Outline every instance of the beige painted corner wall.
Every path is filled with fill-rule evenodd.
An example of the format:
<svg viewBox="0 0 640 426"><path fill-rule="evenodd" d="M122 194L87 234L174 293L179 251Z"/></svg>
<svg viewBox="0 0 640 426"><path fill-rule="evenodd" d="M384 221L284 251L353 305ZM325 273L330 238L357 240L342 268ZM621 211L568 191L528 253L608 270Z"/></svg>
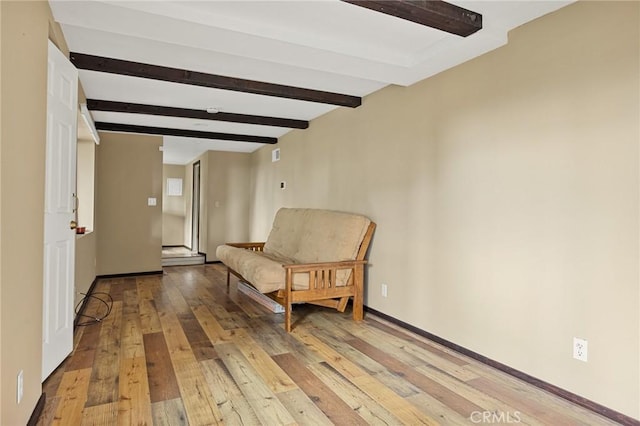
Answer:
<svg viewBox="0 0 640 426"><path fill-rule="evenodd" d="M190 247L192 198L193 172L193 164L199 160L201 169L201 215L199 251L206 254L206 262L218 261L215 256L216 246L232 241L247 241L249 237L249 221L251 170L251 154L241 153L208 151L186 166L185 183L187 190L185 230L185 245Z"/></svg>
<svg viewBox="0 0 640 426"><path fill-rule="evenodd" d="M26 424L41 393L42 323L41 309L33 309L42 305L42 267L43 249L44 176L46 123L47 38L51 37L62 50L66 52L66 46L53 19L47 2L15 2L1 1L0 6L1 74L0 179L0 285L2 291L0 303L0 402L0 425ZM24 370L24 398L20 404L16 403L16 378L19 370Z"/></svg>
<svg viewBox="0 0 640 426"><path fill-rule="evenodd" d="M360 109L341 108L313 121L308 130L291 132L280 140L281 162L271 163L271 146L252 154L251 239L260 240L267 236L274 214L280 206L320 207L368 214L378 225L371 249L366 305L510 366L633 417L640 418L639 144L640 138L639 4L635 2L579 2L512 31L508 45L408 88L389 87L366 98ZM572 338L576 336L589 340L589 363L572 360ZM381 297L381 283L388 284L388 298ZM288 187L282 192L277 184L286 179Z"/></svg>
<svg viewBox="0 0 640 426"><path fill-rule="evenodd" d="M93 140L89 141L79 140L77 158L77 184L78 204L77 221L79 226L87 227L85 235L77 235L75 251L75 307L83 297L82 293L87 294L97 275L96 271L97 263L97 231L95 226L96 162L97 147ZM84 93L79 93L79 97L84 98Z"/></svg>
<svg viewBox="0 0 640 426"><path fill-rule="evenodd" d="M75 272L75 289L74 306L76 306L83 297L82 293L87 294L96 277L97 256L96 254L97 242L96 231L82 235L77 235L76 239Z"/></svg>
<svg viewBox="0 0 640 426"><path fill-rule="evenodd" d="M95 172L96 144L92 141L79 140L77 147L77 192L79 208L78 207L77 218L78 226L85 227L92 232L95 228Z"/></svg>
<svg viewBox="0 0 640 426"><path fill-rule="evenodd" d="M2 114L2 102L1 97L3 81L2 76L3 62L1 53L3 49L2 38L2 12L3 8L0 4L0 191L2 188L2 140L3 136L2 127L2 122L5 118ZM3 322L2 319L3 305L2 300L2 265L3 261L2 254L2 244L0 243L0 334L4 331L2 327ZM2 359L3 349L1 334L0 335L0 383L3 383L8 380L3 372L3 366ZM2 201L1 190L0 192L0 241L3 239L2 230L4 225L2 221ZM3 386L0 385L0 401L3 401ZM2 414L3 408L0 402L0 423L3 419Z"/></svg>
<svg viewBox="0 0 640 426"><path fill-rule="evenodd" d="M163 200L162 207L162 246L184 246L185 236L186 194L187 188L185 184L185 179L186 167L183 165L171 165L163 164L162 191L162 196ZM168 178L179 178L183 180L182 196L168 196L166 192Z"/></svg>
<svg viewBox="0 0 640 426"><path fill-rule="evenodd" d="M161 271L162 228L162 153L159 149L162 144L162 137L101 132L101 144L97 147L96 204L96 226L99 236L97 243L97 275L105 275L157 271ZM157 206L147 206L148 197L154 197L157 201Z"/></svg>
<svg viewBox="0 0 640 426"><path fill-rule="evenodd" d="M230 242L249 241L249 213L250 199L249 195L250 183L251 155L243 153L208 151L208 165L206 201L208 206L207 225L207 261L217 261L215 254L217 246Z"/></svg>

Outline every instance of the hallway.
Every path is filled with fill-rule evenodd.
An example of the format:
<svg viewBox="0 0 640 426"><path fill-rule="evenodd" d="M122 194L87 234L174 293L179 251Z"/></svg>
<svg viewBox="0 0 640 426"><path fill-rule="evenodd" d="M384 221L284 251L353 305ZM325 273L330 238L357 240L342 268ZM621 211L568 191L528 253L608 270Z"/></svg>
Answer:
<svg viewBox="0 0 640 426"><path fill-rule="evenodd" d="M162 266L175 266L198 265L205 264L205 256L201 254L192 252L191 250L183 246L179 247L168 247L164 246L162 249Z"/></svg>

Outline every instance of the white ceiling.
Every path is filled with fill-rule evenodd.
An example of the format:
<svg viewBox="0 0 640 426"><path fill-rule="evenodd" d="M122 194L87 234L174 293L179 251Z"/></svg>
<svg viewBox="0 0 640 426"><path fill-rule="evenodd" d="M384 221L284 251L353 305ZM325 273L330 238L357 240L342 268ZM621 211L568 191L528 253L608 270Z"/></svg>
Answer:
<svg viewBox="0 0 640 426"><path fill-rule="evenodd" d="M449 1L483 15L483 29L465 38L336 0L290 1L72 1L50 0L54 17L60 23L70 50L74 52L215 74L363 97L390 84L409 85L505 44L508 30L566 5L572 1ZM205 110L212 106L224 112L312 120L338 106L194 86L84 70L80 70L80 80L88 98ZM95 121L262 136L279 137L291 130L286 128L172 117L92 111ZM207 150L253 152L262 144L164 136L164 162L172 164L185 164Z"/></svg>

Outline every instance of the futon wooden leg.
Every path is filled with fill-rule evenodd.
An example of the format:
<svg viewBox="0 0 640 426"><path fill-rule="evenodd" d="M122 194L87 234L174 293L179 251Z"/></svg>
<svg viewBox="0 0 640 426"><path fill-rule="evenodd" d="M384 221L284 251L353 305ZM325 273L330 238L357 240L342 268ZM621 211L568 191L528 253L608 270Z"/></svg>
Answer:
<svg viewBox="0 0 640 426"><path fill-rule="evenodd" d="M358 265L355 269L354 274L354 285L353 310L353 318L355 321L359 321L363 320L363 269L362 265Z"/></svg>
<svg viewBox="0 0 640 426"><path fill-rule="evenodd" d="M291 308L292 308L290 303L287 303L285 307L285 322L284 326L285 330L287 333L291 332L292 327L291 326Z"/></svg>
<svg viewBox="0 0 640 426"><path fill-rule="evenodd" d="M285 308L285 321L284 328L287 333L291 332L292 327L291 320L291 315L292 305L291 303L292 299L291 295L292 291L293 275L291 269L287 269L286 271L285 292L284 296Z"/></svg>
<svg viewBox="0 0 640 426"><path fill-rule="evenodd" d="M227 268L227 285L228 289L230 285L230 271L228 267Z"/></svg>

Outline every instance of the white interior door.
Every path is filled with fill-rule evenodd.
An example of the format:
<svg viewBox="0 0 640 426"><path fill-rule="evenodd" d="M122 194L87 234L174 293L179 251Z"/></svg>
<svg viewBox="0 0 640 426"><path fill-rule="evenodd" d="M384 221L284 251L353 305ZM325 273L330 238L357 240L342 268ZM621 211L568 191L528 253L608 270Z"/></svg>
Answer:
<svg viewBox="0 0 640 426"><path fill-rule="evenodd" d="M77 135L77 88L78 72L68 59L49 40L48 61L46 163L45 188L44 237L43 340L42 380L44 380L71 353L73 346L73 319L75 244L75 207Z"/></svg>

